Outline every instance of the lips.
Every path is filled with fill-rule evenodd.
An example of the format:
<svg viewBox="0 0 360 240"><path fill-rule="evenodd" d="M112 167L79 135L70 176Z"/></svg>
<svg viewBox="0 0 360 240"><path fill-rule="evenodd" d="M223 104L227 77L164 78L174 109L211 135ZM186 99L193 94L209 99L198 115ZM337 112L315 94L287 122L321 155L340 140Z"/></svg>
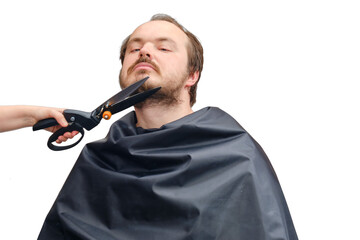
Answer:
<svg viewBox="0 0 360 240"><path fill-rule="evenodd" d="M139 63L136 65L135 66L133 69L134 70L156 70L151 64L142 62L143 63Z"/></svg>
<svg viewBox="0 0 360 240"><path fill-rule="evenodd" d="M143 57L139 59L133 64L128 68L127 73L128 75L132 73L132 72L136 70L139 71L151 71L151 70L155 71L160 74L160 70L158 66L149 59L144 57Z"/></svg>

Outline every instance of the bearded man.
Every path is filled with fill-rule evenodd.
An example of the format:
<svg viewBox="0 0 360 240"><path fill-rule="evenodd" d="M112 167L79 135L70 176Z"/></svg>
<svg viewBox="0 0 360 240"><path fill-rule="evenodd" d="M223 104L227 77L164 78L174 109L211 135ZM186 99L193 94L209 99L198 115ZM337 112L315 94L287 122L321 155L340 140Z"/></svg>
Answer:
<svg viewBox="0 0 360 240"><path fill-rule="evenodd" d="M298 239L286 202L276 175L267 157L255 140L230 116L218 108L208 107L193 113L192 107L196 100L196 91L203 65L203 48L196 37L168 15L155 15L150 21L139 26L123 43L120 54L122 65L119 78L121 87L124 88L145 77L150 77L141 91L160 86L161 90L140 104L135 105L135 110L113 124L106 139L88 144L83 150L46 219L39 237L40 240L80 239L84 240L147 239L185 239L208 240L216 239L227 240L244 239L248 240L271 239Z"/></svg>

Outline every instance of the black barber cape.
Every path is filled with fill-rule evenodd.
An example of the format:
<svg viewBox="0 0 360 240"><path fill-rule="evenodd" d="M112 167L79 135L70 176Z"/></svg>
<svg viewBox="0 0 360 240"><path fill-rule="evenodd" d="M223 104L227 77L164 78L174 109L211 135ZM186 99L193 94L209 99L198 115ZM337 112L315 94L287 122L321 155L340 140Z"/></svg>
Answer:
<svg viewBox="0 0 360 240"><path fill-rule="evenodd" d="M230 116L218 108L208 107L165 125L158 129L145 130L136 126L136 112L131 112L113 124L105 139L87 144L84 148L56 200L45 221L38 239L43 240L183 240L267 240L298 239L296 234L286 202L274 170L262 149L242 127Z"/></svg>

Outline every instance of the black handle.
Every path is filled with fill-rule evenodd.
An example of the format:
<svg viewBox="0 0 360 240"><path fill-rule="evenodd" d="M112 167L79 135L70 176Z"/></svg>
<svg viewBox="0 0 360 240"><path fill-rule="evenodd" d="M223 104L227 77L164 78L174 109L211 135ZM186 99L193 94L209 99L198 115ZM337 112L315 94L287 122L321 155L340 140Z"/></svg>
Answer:
<svg viewBox="0 0 360 240"><path fill-rule="evenodd" d="M68 123L71 124L72 122L76 122L80 124L85 128L89 130L96 126L99 122L100 121L96 121L97 119L94 120L93 116L92 118L92 112L85 112L77 110L69 109L65 109L67 110L64 110L63 114ZM54 126L59 125L57 121L53 118L47 118L49 119L44 119L37 122L33 127L33 131L35 131L46 128Z"/></svg>
<svg viewBox="0 0 360 240"><path fill-rule="evenodd" d="M41 120L34 125L33 126L33 131L35 131L46 128L53 126L58 125L57 121L53 118L47 118L49 119L45 119Z"/></svg>
<svg viewBox="0 0 360 240"><path fill-rule="evenodd" d="M71 148L75 146L81 141L84 136L84 131L82 126L76 123L71 123L68 127L62 128L57 131L53 134L51 135L48 141L47 145L50 149L54 151L58 151L65 150ZM67 132L71 132L73 131L79 131L80 134L81 132L81 138L76 142L70 145L62 146L57 146L53 144L52 143L58 139L58 137L62 135Z"/></svg>

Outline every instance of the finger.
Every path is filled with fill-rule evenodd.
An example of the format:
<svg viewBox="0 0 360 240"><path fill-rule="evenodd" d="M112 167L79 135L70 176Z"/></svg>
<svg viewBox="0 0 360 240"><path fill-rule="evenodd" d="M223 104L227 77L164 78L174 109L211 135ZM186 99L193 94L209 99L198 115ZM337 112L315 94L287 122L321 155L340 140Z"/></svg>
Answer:
<svg viewBox="0 0 360 240"><path fill-rule="evenodd" d="M58 139L60 142L61 143L62 142L66 142L67 140L68 139L63 136L59 136Z"/></svg>
<svg viewBox="0 0 360 240"><path fill-rule="evenodd" d="M72 131L71 136L72 134L72 137L76 136L79 132L77 131Z"/></svg>
<svg viewBox="0 0 360 240"><path fill-rule="evenodd" d="M73 137L71 132L67 132L63 134L63 137L68 138L66 139L70 138L71 139Z"/></svg>
<svg viewBox="0 0 360 240"><path fill-rule="evenodd" d="M51 116L56 119L56 120L59 124L59 125L63 127L67 127L68 126L68 122L66 120L64 116L61 112L54 110L51 111Z"/></svg>

